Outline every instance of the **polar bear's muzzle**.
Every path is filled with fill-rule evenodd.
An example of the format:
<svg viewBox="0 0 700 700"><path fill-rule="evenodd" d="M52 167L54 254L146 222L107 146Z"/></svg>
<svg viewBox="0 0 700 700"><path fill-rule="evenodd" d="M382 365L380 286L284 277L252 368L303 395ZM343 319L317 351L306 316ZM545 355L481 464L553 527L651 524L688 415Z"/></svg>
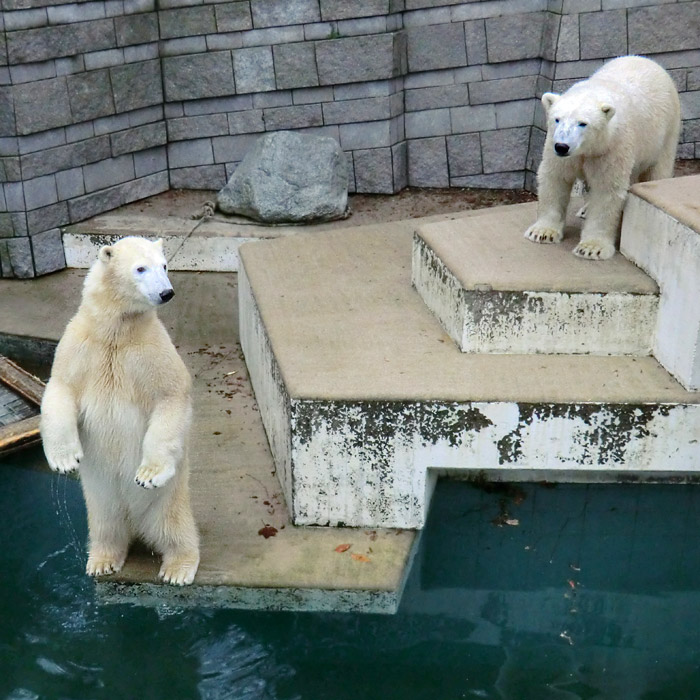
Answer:
<svg viewBox="0 0 700 700"><path fill-rule="evenodd" d="M167 303L169 301L174 297L174 290L171 288L164 290L160 292L160 296L161 304Z"/></svg>

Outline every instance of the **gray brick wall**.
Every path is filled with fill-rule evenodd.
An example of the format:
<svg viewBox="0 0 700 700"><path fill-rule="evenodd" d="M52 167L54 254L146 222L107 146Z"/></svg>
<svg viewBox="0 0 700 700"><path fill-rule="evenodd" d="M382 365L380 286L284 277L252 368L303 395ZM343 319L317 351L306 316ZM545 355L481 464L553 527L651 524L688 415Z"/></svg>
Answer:
<svg viewBox="0 0 700 700"><path fill-rule="evenodd" d="M544 140L543 112L538 98L547 90L562 91L615 55L638 52L656 59L669 70L681 94L683 121L679 156L700 158L700 0L488 0L363 0L100 0L77 3L60 0L0 0L3 11L0 27L0 275L30 277L63 267L59 227L172 187L215 189L224 185L256 138L265 131L293 129L335 137L347 155L351 191L392 193L409 185L427 187L533 187Z"/></svg>
<svg viewBox="0 0 700 700"><path fill-rule="evenodd" d="M3 0L2 46L8 47L0 66L0 225L0 275L32 278L65 267L59 227L170 187L165 149L167 134L163 100L159 18L153 0L127 0L122 3L94 1L79 4L48 0Z"/></svg>

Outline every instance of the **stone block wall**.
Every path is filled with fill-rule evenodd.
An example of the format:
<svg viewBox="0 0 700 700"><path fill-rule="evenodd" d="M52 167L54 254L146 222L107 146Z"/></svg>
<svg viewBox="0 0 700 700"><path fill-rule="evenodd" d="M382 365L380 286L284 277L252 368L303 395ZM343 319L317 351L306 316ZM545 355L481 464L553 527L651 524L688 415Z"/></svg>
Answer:
<svg viewBox="0 0 700 700"><path fill-rule="evenodd" d="M700 158L700 0L81 0L0 0L0 270L3 276L31 277L63 267L60 227L172 187L215 189L222 187L254 140L265 131L296 129L335 137L348 157L351 191L393 193L409 185L431 187L533 187L544 138L544 117L538 97L546 90L562 91L612 57L629 53L649 55L670 71L681 93L684 122L679 155Z"/></svg>
<svg viewBox="0 0 700 700"><path fill-rule="evenodd" d="M113 0L67 4L53 0L2 0L2 44L0 48L0 180L3 184L0 202L0 267L4 277L33 277L65 267L60 227L169 188L159 40L159 23L153 0Z"/></svg>

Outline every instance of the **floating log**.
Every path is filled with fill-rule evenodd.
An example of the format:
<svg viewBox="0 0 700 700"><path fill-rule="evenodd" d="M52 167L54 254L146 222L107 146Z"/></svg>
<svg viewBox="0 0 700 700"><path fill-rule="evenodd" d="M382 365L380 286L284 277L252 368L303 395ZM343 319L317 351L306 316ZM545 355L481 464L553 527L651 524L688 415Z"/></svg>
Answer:
<svg viewBox="0 0 700 700"><path fill-rule="evenodd" d="M32 403L39 406L41 402L45 388L45 383L12 361L0 354L0 381L14 391L19 394Z"/></svg>

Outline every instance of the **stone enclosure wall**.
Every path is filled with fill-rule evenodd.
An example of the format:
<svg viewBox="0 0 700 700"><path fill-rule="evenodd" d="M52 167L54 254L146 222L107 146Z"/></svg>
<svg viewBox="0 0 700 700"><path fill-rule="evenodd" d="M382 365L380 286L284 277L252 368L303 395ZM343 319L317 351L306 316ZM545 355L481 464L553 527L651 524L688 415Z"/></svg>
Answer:
<svg viewBox="0 0 700 700"><path fill-rule="evenodd" d="M545 90L562 91L612 57L633 52L653 57L671 72L681 94L684 121L679 156L700 158L700 0L647 0L103 0L67 3L62 0L0 0L0 271L4 277L32 277L64 267L60 227L170 188L221 188L252 143L262 132L290 128L334 137L349 158L351 192L394 193L408 185L428 187L500 187L532 189L544 139L544 116L538 99Z"/></svg>

